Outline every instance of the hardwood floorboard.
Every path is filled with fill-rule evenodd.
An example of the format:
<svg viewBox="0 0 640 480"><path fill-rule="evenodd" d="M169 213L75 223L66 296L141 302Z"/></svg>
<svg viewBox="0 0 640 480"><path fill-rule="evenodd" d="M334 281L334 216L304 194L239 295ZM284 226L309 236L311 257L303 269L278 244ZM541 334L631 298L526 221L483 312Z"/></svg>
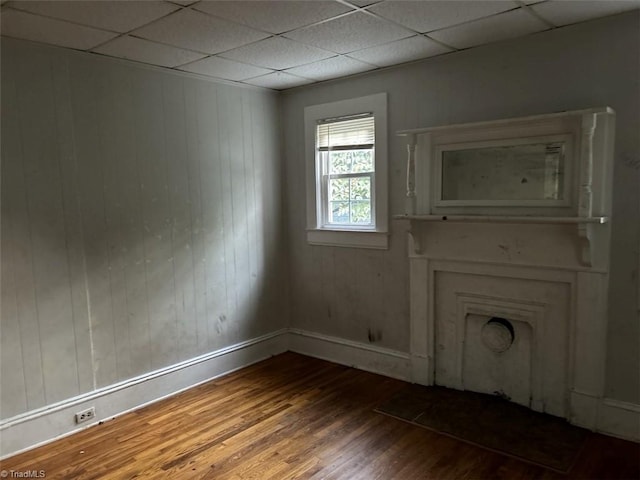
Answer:
<svg viewBox="0 0 640 480"><path fill-rule="evenodd" d="M640 445L591 433L572 471L564 475L462 442L375 412L375 408L404 386L403 382L292 353L285 353L76 434L1 462L0 469L9 471L44 470L47 478L82 480L114 479L259 480L310 479L341 480L435 479L478 480L640 479Z"/></svg>

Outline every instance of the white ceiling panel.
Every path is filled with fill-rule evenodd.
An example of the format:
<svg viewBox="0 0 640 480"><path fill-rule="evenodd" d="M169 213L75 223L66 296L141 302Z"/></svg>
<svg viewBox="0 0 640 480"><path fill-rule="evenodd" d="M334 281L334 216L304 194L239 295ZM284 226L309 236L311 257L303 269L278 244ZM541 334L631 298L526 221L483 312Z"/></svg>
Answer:
<svg viewBox="0 0 640 480"><path fill-rule="evenodd" d="M10 6L33 13L73 22L92 27L124 33L162 17L180 8L176 5L160 1L75 1L60 0L56 1L10 1Z"/></svg>
<svg viewBox="0 0 640 480"><path fill-rule="evenodd" d="M430 33L429 35L439 41L457 48L466 48L525 35L550 28L540 20L522 9L513 11L489 17Z"/></svg>
<svg viewBox="0 0 640 480"><path fill-rule="evenodd" d="M272 89L281 90L306 84L313 83L313 80L302 78L282 72L275 72L270 74L247 80L244 83Z"/></svg>
<svg viewBox="0 0 640 480"><path fill-rule="evenodd" d="M349 3L354 5L358 7L365 7L379 2L383 0L347 0Z"/></svg>
<svg viewBox="0 0 640 480"><path fill-rule="evenodd" d="M417 35L412 37L355 52L350 53L349 56L381 67L412 61L453 51L421 35Z"/></svg>
<svg viewBox="0 0 640 480"><path fill-rule="evenodd" d="M36 15L3 7L1 18L1 27L2 35L76 49L86 50L105 42L118 34Z"/></svg>
<svg viewBox="0 0 640 480"><path fill-rule="evenodd" d="M175 67L202 58L203 54L198 53L160 44L146 40L128 36L122 36L111 41L93 50L97 53L141 62L149 64L167 67Z"/></svg>
<svg viewBox="0 0 640 480"><path fill-rule="evenodd" d="M191 10L185 9L171 15L140 29L136 30L133 34L147 39L184 48L212 54L224 51L268 37L268 34L237 24L218 19L209 15Z"/></svg>
<svg viewBox="0 0 640 480"><path fill-rule="evenodd" d="M561 26L619 13L629 10L632 10L640 7L640 0L632 0L620 1L616 0L600 1L587 1L574 0L570 1L549 1L530 6L533 10L556 26Z"/></svg>
<svg viewBox="0 0 640 480"><path fill-rule="evenodd" d="M277 34L315 23L353 10L349 7L334 1L300 1L287 0L283 1L209 1L201 2L193 8L255 28Z"/></svg>
<svg viewBox="0 0 640 480"><path fill-rule="evenodd" d="M201 74L219 78L237 81L243 80L271 73L272 71L267 69L233 61L218 57L209 57L186 65L180 68L182 70Z"/></svg>
<svg viewBox="0 0 640 480"><path fill-rule="evenodd" d="M423 33L443 28L510 10L519 7L516 3L509 1L497 1L390 1L377 4L368 9L383 17L396 22Z"/></svg>
<svg viewBox="0 0 640 480"><path fill-rule="evenodd" d="M358 12L316 25L291 32L285 35L289 38L321 48L339 53L347 53L411 36L414 34L405 29L367 14Z"/></svg>
<svg viewBox="0 0 640 480"><path fill-rule="evenodd" d="M241 62L273 69L277 70L281 70L325 59L334 55L333 53L322 50L283 38L279 37L273 37L268 39L223 53L221 56Z"/></svg>
<svg viewBox="0 0 640 480"><path fill-rule="evenodd" d="M375 66L355 60L351 58L343 56L337 56L309 64L292 68L285 72L303 77L321 81L362 72L376 68Z"/></svg>
<svg viewBox="0 0 640 480"><path fill-rule="evenodd" d="M640 0L270 0L0 0L2 6L1 35L107 55L208 76L280 90L444 54L451 51L518 37L553 28L640 8Z"/></svg>

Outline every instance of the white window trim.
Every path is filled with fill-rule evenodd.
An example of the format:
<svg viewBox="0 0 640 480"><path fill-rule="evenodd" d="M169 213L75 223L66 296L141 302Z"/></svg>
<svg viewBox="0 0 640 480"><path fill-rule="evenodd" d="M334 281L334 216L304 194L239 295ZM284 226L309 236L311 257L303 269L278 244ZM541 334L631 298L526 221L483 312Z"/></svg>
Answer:
<svg viewBox="0 0 640 480"><path fill-rule="evenodd" d="M309 244L380 249L388 249L388 168L387 115L387 93L380 93L372 95L306 107L305 112L305 153L306 175L307 225L307 240ZM322 227L321 222L321 215L322 204L320 198L320 168L316 160L316 128L318 120L371 112L375 118L375 229L364 229L356 227Z"/></svg>

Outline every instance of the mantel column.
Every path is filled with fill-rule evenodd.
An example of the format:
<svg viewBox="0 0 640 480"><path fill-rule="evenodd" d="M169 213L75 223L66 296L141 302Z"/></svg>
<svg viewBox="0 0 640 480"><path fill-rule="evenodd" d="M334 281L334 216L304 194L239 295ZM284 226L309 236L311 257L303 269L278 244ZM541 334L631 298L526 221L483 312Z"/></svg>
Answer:
<svg viewBox="0 0 640 480"><path fill-rule="evenodd" d="M406 213L411 215L416 213L416 191L415 184L416 148L416 134L411 134L407 136L407 173L406 184L407 190L406 197L407 195Z"/></svg>

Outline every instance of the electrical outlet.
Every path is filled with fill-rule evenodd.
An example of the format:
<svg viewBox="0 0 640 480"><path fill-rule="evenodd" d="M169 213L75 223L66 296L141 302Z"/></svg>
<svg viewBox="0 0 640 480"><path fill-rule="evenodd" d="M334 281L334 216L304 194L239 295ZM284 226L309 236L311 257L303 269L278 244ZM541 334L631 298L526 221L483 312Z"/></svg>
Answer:
<svg viewBox="0 0 640 480"><path fill-rule="evenodd" d="M75 420L77 424L85 422L91 420L95 418L95 407L91 407L75 414Z"/></svg>

